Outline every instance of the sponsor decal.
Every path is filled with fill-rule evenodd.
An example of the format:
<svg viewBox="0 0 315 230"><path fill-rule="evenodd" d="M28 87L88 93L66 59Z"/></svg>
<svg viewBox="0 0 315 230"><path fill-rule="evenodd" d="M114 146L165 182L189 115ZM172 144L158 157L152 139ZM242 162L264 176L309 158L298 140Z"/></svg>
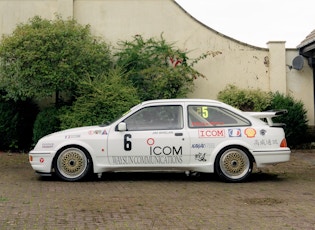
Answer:
<svg viewBox="0 0 315 230"><path fill-rule="evenodd" d="M153 138L148 138L147 141L147 143L149 146L154 145L155 141Z"/></svg>
<svg viewBox="0 0 315 230"><path fill-rule="evenodd" d="M42 146L42 148L53 148L54 144L55 143L43 143Z"/></svg>
<svg viewBox="0 0 315 230"><path fill-rule="evenodd" d="M89 136L90 135L95 135L93 134L97 135L102 134L102 130L92 130L88 131Z"/></svg>
<svg viewBox="0 0 315 230"><path fill-rule="evenodd" d="M191 148L194 149L199 149L210 148L214 148L215 146L215 144L213 143L195 143L197 144L192 144Z"/></svg>
<svg viewBox="0 0 315 230"><path fill-rule="evenodd" d="M237 128L233 129L228 129L228 130L229 137L241 137L242 136L241 133L241 129Z"/></svg>
<svg viewBox="0 0 315 230"><path fill-rule="evenodd" d="M248 138L252 138L256 136L256 130L252 128L247 128L247 130L246 128L244 132L245 134Z"/></svg>
<svg viewBox="0 0 315 230"><path fill-rule="evenodd" d="M178 148L177 148L174 146L162 146L164 147L158 146L150 146L150 155L182 155L182 146L181 146Z"/></svg>
<svg viewBox="0 0 315 230"><path fill-rule="evenodd" d="M261 139L259 140L255 140L254 145L257 146L269 146L274 145L279 146L278 140L276 139Z"/></svg>
<svg viewBox="0 0 315 230"><path fill-rule="evenodd" d="M80 135L66 135L65 138L66 139L79 138L80 138Z"/></svg>
<svg viewBox="0 0 315 230"><path fill-rule="evenodd" d="M199 153L195 155L195 160L201 161L205 162L206 160L205 155L207 154L205 153Z"/></svg>
<svg viewBox="0 0 315 230"><path fill-rule="evenodd" d="M154 138L148 138L146 142L147 142L147 145L149 145L149 155L182 155L182 146L179 146L177 149L176 146L154 146L155 142Z"/></svg>
<svg viewBox="0 0 315 230"><path fill-rule="evenodd" d="M40 158L39 161L40 163L44 163L45 159L44 161L44 158Z"/></svg>
<svg viewBox="0 0 315 230"><path fill-rule="evenodd" d="M183 162L182 155L182 146L177 147L175 146L163 146L155 145L155 138L147 138L146 142L149 148L148 155L144 156L113 156L112 159L114 165L137 165L146 164L150 165L150 164L154 165L163 164L180 164ZM132 150L132 134L125 134L124 139L124 148L127 152Z"/></svg>
<svg viewBox="0 0 315 230"><path fill-rule="evenodd" d="M113 161L113 164L118 165L140 165L145 164L149 165L168 164L181 164L182 162L183 161L181 156L114 156L112 157Z"/></svg>
<svg viewBox="0 0 315 230"><path fill-rule="evenodd" d="M224 123L222 122L216 122L212 121L214 122L192 122L192 127L200 127L211 126L220 125L224 125Z"/></svg>
<svg viewBox="0 0 315 230"><path fill-rule="evenodd" d="M223 129L200 129L199 131L198 129L198 134L199 138L221 138L225 137L225 130Z"/></svg>
<svg viewBox="0 0 315 230"><path fill-rule="evenodd" d="M173 131L155 131L151 134L173 134Z"/></svg>
<svg viewBox="0 0 315 230"><path fill-rule="evenodd" d="M102 133L102 135L107 135L108 134L106 130L105 129Z"/></svg>
<svg viewBox="0 0 315 230"><path fill-rule="evenodd" d="M265 135L267 131L263 129L261 131L260 129L260 133L263 137Z"/></svg>

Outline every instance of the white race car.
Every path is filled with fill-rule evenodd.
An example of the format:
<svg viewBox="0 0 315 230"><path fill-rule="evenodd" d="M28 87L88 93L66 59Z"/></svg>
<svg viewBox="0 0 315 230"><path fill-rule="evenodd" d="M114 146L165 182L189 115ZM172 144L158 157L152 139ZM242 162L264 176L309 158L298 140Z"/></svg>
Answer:
<svg viewBox="0 0 315 230"><path fill-rule="evenodd" d="M289 161L291 151L287 146L284 131L281 125L272 123L272 117L281 115L286 111L254 112L243 112L228 105L214 100L191 99L148 100L136 106L120 118L109 125L92 126L70 129L51 134L40 139L33 150L29 154L29 160L33 169L38 173L42 175L55 173L59 177L66 181L79 181L91 173L96 173L100 178L104 172L126 171L172 171L212 173L217 173L223 180L231 182L240 182L248 178L252 171L254 162L258 168L266 165Z"/></svg>

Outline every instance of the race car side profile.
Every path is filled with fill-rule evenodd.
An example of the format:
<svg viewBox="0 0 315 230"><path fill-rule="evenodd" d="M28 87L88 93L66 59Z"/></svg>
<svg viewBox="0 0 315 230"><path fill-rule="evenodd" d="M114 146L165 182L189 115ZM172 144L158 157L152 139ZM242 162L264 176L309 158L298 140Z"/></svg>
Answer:
<svg viewBox="0 0 315 230"><path fill-rule="evenodd" d="M55 174L63 180L68 181L77 181L83 179L90 173L94 173L101 177L104 172L126 171L161 171L215 173L224 181L233 182L240 182L246 180L252 172L254 163L259 168L269 164L274 164L289 161L291 152L287 145L284 131L281 125L273 123L272 118L276 116L280 116L286 111L248 112L243 112L229 105L215 100L197 99L167 99L146 101L132 108L119 119L108 125L83 127L65 130L48 135L40 139L33 150L29 154L29 160L32 167L40 175Z"/></svg>

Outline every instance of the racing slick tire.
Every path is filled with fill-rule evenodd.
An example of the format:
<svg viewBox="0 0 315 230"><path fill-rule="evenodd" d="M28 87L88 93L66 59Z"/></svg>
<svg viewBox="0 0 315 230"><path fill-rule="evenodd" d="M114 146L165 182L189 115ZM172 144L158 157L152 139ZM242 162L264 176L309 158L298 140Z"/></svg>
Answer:
<svg viewBox="0 0 315 230"><path fill-rule="evenodd" d="M253 168L253 162L247 150L237 146L238 147L230 147L222 149L218 154L216 158L215 165L215 171L218 176L222 179L227 182L243 182L249 177L252 172Z"/></svg>
<svg viewBox="0 0 315 230"><path fill-rule="evenodd" d="M82 180L90 174L92 167L92 160L88 152L83 148L76 146L69 146L64 148L57 152L53 165L55 170L56 175L63 180L71 182L76 181Z"/></svg>

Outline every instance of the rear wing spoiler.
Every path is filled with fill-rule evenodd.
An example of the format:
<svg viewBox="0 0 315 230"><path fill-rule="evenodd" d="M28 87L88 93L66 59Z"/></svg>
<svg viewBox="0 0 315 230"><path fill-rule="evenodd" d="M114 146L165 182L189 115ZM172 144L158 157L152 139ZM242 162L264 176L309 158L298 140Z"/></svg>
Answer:
<svg viewBox="0 0 315 230"><path fill-rule="evenodd" d="M284 115L288 113L288 111L286 110L268 110L270 111L258 112L245 112L246 114L259 119L266 119L267 123L270 127L282 127L282 128L286 126L286 124L282 123L274 123L272 120L273 117L276 117Z"/></svg>

